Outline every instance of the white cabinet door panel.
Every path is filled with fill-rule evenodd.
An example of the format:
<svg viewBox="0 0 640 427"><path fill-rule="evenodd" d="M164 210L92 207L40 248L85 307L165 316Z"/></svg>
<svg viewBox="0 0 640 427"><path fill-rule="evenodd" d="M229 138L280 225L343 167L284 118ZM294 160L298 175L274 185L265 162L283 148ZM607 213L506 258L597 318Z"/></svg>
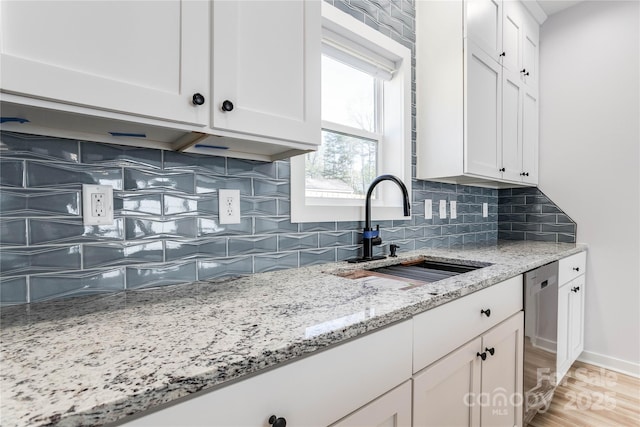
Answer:
<svg viewBox="0 0 640 427"><path fill-rule="evenodd" d="M502 65L508 70L519 74L522 57L521 46L521 42L523 30L522 25L522 5L517 1L505 1L503 4L504 11L503 28L503 49L504 55L502 59Z"/></svg>
<svg viewBox="0 0 640 427"><path fill-rule="evenodd" d="M504 168L502 175L503 179L515 181L520 181L522 177L522 163L523 159L522 144L522 124L523 114L521 101L522 97L523 85L518 74L508 71L503 69L502 106L502 168Z"/></svg>
<svg viewBox="0 0 640 427"><path fill-rule="evenodd" d="M465 137L465 166L466 172L484 176L500 178L499 161L502 81L501 77L502 71L500 65L472 43L468 41L467 46L466 63L467 75L465 95L466 130Z"/></svg>
<svg viewBox="0 0 640 427"><path fill-rule="evenodd" d="M107 1L3 1L0 5L2 43L1 59L2 91L46 100L198 125L208 124L209 66L209 4L203 1L154 0L121 2ZM205 95L205 105L196 106L192 102L194 93Z"/></svg>
<svg viewBox="0 0 640 427"><path fill-rule="evenodd" d="M522 108L522 170L525 175L523 177L523 182L537 185L539 169L538 164L539 160L538 156L539 134L539 110L537 93L534 93L525 86L523 95Z"/></svg>
<svg viewBox="0 0 640 427"><path fill-rule="evenodd" d="M479 424L480 407L476 402L480 395L481 364L477 354L481 344L481 338L471 341L422 371L413 378L413 427L434 426L450 426L454 427L475 426Z"/></svg>
<svg viewBox="0 0 640 427"><path fill-rule="evenodd" d="M499 60L502 49L502 0L465 0L467 37L472 40L495 61Z"/></svg>
<svg viewBox="0 0 640 427"><path fill-rule="evenodd" d="M480 424L484 427L497 426L522 426L522 406L518 404L523 392L522 376L523 368L523 333L524 313L521 312L496 327L482 337L482 352L486 352L487 357L482 363L482 388L483 396L488 396L487 400L480 410L481 416ZM493 356L489 353L493 350Z"/></svg>
<svg viewBox="0 0 640 427"><path fill-rule="evenodd" d="M321 28L320 1L213 1L213 97L212 112L214 128L242 133L315 144L320 143L320 32ZM233 103L233 111L222 111L221 106L227 100Z"/></svg>

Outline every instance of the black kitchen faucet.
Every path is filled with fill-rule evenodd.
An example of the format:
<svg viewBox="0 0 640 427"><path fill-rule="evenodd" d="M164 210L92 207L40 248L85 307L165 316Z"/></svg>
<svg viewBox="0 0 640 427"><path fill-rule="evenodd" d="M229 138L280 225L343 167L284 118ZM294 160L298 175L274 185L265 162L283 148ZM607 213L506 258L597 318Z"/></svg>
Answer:
<svg viewBox="0 0 640 427"><path fill-rule="evenodd" d="M373 246L380 245L382 241L379 230L379 225L374 232L371 226L371 196L376 185L381 182L387 180L394 182L399 186L403 194L403 200L404 216L410 216L410 204L408 192L403 182L398 178L392 175L387 174L379 176L373 180L368 189L366 197L365 208L365 227L363 231L363 236L362 240L363 248L363 254L362 258L357 258L349 260L350 263L368 261L387 258L384 256L373 256Z"/></svg>

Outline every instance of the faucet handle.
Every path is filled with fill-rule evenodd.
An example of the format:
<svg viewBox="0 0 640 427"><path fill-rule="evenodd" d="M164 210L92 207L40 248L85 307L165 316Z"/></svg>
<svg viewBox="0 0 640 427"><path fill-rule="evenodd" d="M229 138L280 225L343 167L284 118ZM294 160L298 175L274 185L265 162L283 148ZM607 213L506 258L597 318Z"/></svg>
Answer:
<svg viewBox="0 0 640 427"><path fill-rule="evenodd" d="M400 246L395 244L391 244L389 247L390 251L390 257L397 257L396 252L397 249L401 247Z"/></svg>
<svg viewBox="0 0 640 427"><path fill-rule="evenodd" d="M382 245L382 240L380 236L380 229L379 225L380 224L376 225L376 231L374 232L374 236L371 241L372 241L372 246Z"/></svg>

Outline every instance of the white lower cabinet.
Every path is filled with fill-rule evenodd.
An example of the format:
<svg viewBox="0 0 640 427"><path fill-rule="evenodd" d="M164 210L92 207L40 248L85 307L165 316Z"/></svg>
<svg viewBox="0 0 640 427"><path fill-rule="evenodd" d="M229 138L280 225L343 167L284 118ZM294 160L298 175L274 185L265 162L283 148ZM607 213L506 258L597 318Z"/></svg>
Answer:
<svg viewBox="0 0 640 427"><path fill-rule="evenodd" d="M561 286L558 291L558 314L557 357L557 382L560 382L566 374L573 363L580 355L584 348L584 305L585 285L584 274Z"/></svg>
<svg viewBox="0 0 640 427"><path fill-rule="evenodd" d="M413 393L413 426L522 426L522 406L520 401L522 394L523 341L523 330L524 314L519 312L492 329L445 356L414 376Z"/></svg>

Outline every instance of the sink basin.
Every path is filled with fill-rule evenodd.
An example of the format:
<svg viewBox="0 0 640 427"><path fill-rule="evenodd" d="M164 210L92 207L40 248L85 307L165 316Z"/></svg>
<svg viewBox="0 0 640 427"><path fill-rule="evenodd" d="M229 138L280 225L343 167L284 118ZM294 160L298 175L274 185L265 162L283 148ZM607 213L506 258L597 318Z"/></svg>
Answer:
<svg viewBox="0 0 640 427"><path fill-rule="evenodd" d="M349 279L375 278L386 279L396 283L399 281L409 288L435 282L482 268L491 264L474 264L462 262L454 262L436 261L424 259L421 259L392 265L365 270L360 270L340 275Z"/></svg>

